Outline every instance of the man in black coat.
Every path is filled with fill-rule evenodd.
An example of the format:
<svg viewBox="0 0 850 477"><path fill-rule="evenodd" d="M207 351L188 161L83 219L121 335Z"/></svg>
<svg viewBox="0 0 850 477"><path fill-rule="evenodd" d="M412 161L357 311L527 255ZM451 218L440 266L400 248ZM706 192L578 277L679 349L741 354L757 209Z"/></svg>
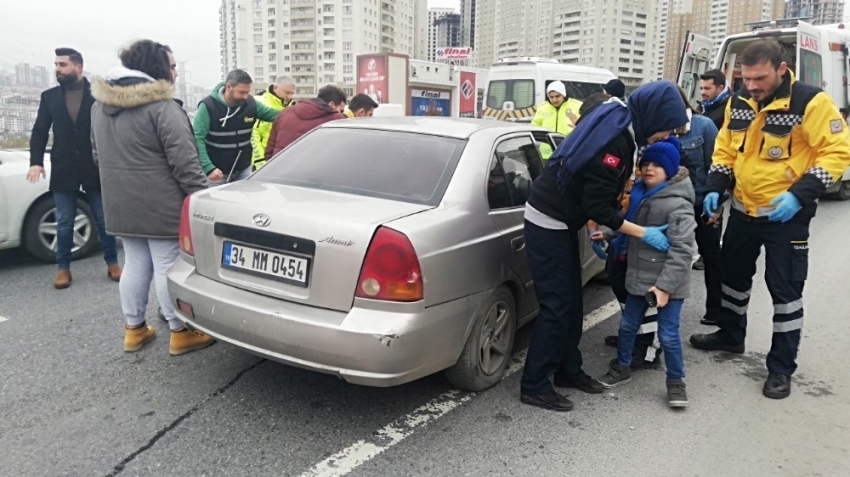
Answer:
<svg viewBox="0 0 850 477"><path fill-rule="evenodd" d="M36 183L40 177L45 178L44 157L51 127L53 128L53 143L51 154L50 190L55 200L57 225L56 235L58 271L54 284L57 289L69 288L71 282L70 265L74 241L78 193L83 189L96 222L109 278L116 282L120 280L121 269L118 264L115 238L106 233L99 175L92 156L90 111L94 102L90 92L90 84L83 76L83 59L79 52L70 48L57 48L55 52L55 73L59 85L42 93L39 109L30 140L30 168L27 179L32 183Z"/></svg>
<svg viewBox="0 0 850 477"><path fill-rule="evenodd" d="M731 94L729 89L726 85L726 78L723 72L715 69L706 72L700 76L701 109L700 113L708 117L712 120L719 131L722 127L724 120L725 109Z"/></svg>

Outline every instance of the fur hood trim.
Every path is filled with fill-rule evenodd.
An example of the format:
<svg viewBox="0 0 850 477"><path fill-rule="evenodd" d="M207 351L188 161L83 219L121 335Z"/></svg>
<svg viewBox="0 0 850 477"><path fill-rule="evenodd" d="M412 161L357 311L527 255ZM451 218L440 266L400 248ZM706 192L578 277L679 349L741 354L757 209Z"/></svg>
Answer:
<svg viewBox="0 0 850 477"><path fill-rule="evenodd" d="M174 93L174 84L163 80L153 81L144 81L134 84L122 85L118 82L96 81L91 88L92 95L97 101L105 105L123 109L133 108L160 101L171 100Z"/></svg>

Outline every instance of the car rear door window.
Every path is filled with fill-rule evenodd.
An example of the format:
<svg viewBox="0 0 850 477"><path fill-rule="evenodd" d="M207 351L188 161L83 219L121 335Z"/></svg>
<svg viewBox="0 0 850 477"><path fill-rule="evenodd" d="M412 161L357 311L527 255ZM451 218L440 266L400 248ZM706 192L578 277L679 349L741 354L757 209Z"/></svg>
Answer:
<svg viewBox="0 0 850 477"><path fill-rule="evenodd" d="M440 203L466 144L466 140L418 133L358 128L333 128L315 129L277 155L249 179L315 189L319 189L434 206Z"/></svg>
<svg viewBox="0 0 850 477"><path fill-rule="evenodd" d="M497 145L491 163L488 185L488 198L491 209L497 209L524 206L530 194L531 184L541 171L541 160L535 142L528 136L519 136L504 140Z"/></svg>

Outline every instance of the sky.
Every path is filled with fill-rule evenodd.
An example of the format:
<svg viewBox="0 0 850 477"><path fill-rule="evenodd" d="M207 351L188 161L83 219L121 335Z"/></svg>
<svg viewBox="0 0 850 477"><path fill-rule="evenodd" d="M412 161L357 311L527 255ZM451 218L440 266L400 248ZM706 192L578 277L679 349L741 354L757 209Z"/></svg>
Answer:
<svg viewBox="0 0 850 477"><path fill-rule="evenodd" d="M3 5L0 17L0 31L4 40L0 52L0 69L14 72L14 66L20 62L52 68L55 48L61 46L72 47L81 52L84 58L84 69L92 73L104 75L113 67L119 65L117 54L119 49L138 39L148 38L170 46L178 61L186 61L187 83L214 86L221 76L218 10L221 2L217 0L146 0L142 1L110 0L81 0L73 6L69 0L2 0ZM428 7L453 7L459 9L460 0L428 0Z"/></svg>

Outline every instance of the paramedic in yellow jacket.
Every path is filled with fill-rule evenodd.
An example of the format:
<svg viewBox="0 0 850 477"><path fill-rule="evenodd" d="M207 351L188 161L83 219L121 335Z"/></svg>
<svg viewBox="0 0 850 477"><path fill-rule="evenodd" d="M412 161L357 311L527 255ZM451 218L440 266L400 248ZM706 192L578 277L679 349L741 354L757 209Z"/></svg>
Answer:
<svg viewBox="0 0 850 477"><path fill-rule="evenodd" d="M773 302L773 334L771 350L766 359L769 374L762 392L767 398L782 399L790 395L804 315L802 293L808 270L809 226L817 208L817 200L839 179L850 164L850 137L838 109L832 99L819 88L799 82L783 60L780 44L773 40L760 40L749 45L741 55L743 87L726 105L724 125L718 135L705 188L704 211L710 217L718 208L718 199L734 180L729 219L722 246L723 281L721 309L717 318L719 329L716 333L693 335L690 340L694 347L705 350L744 353L748 308L760 248L765 247L765 280Z"/></svg>
<svg viewBox="0 0 850 477"><path fill-rule="evenodd" d="M282 76L261 95L256 96L255 100L267 106L279 111L296 103L292 98L295 92L295 86L291 77L286 76ZM252 164L255 170L266 164L264 154L272 126L272 122L257 120L254 125L252 134L253 150Z"/></svg>
<svg viewBox="0 0 850 477"><path fill-rule="evenodd" d="M543 127L566 136L573 130L577 121L579 116L579 112L582 102L572 98L568 98L565 86L561 81L553 81L547 88L547 102L541 104L537 106L535 115L532 121L533 125Z"/></svg>

